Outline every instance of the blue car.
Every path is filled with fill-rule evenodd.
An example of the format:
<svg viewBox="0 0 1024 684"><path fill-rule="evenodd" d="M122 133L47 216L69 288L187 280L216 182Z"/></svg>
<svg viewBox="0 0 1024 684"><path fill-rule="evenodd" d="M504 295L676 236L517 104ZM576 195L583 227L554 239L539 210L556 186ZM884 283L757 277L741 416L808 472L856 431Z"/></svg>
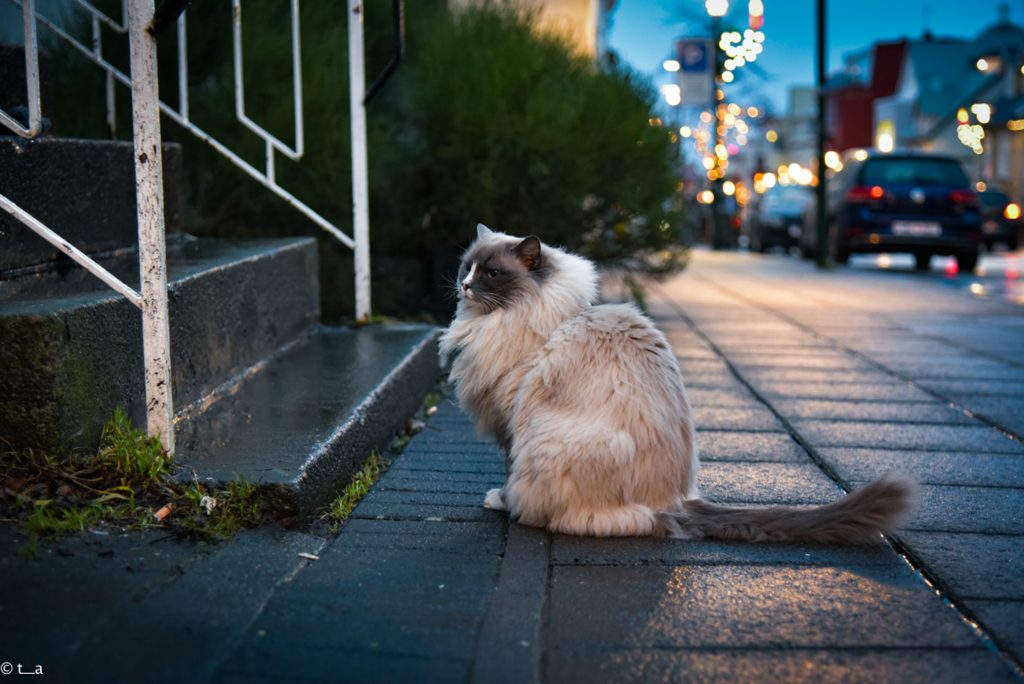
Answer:
<svg viewBox="0 0 1024 684"><path fill-rule="evenodd" d="M953 255L962 273L975 270L983 241L979 198L972 188L959 161L952 157L921 153L874 153L861 160L851 159L840 173L828 182L827 214L832 244L832 257L838 263L846 263L851 253L905 252L914 256L917 269L927 271L932 255ZM808 230L802 243L805 253L816 251L816 231Z"/></svg>

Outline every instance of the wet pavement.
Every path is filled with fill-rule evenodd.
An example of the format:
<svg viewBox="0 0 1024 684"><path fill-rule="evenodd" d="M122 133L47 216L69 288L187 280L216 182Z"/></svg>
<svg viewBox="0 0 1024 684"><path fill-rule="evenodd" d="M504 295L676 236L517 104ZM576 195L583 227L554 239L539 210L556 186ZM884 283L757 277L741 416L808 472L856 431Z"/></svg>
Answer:
<svg viewBox="0 0 1024 684"><path fill-rule="evenodd" d="M974 273L961 273L954 258L949 257L933 256L928 274L919 274L940 281L946 287L968 293L977 298L985 299L994 298L1024 306L1024 250L1009 252L999 246L994 251L984 252ZM905 273L914 270L914 258L908 254L880 254L876 255L852 255L849 265L850 269L881 272Z"/></svg>
<svg viewBox="0 0 1024 684"><path fill-rule="evenodd" d="M686 325L669 334L681 356L685 375L706 377L710 369L729 368L736 386L769 404L786 431L831 478L849 489L887 472L905 472L919 482L915 506L897 537L897 547L949 605L1018 662L1024 650L1024 597L1015 578L1024 575L1024 559L1017 551L1024 528L1024 445L1024 310L1009 297L981 296L961 281L979 282L979 277L901 272L854 261L852 266L821 274L807 263L780 256L760 257L738 254L700 254L693 270L660 288L653 311L669 321L681 315ZM1014 279L1016 255L982 263L991 278ZM727 382L697 380L720 394ZM692 391L699 406L703 386ZM699 349L697 353L681 352L679 347Z"/></svg>
<svg viewBox="0 0 1024 684"><path fill-rule="evenodd" d="M701 252L684 274L651 289L649 307L680 359L693 405L704 464L700 485L707 498L739 504L827 502L888 471L906 472L919 482L913 512L891 542L864 549L641 539L579 539L519 527L479 505L484 491L502 481L502 456L446 401L359 507L340 535L332 540L268 527L212 548L134 538L65 540L29 562L16 558L8 529L0 569L0 661L43 665L53 681L125 680L215 682L434 681L448 682L605 681L1020 682L1024 649L1024 445L1024 308L1000 297L981 297L944 283L942 276L856 266L823 273L796 258Z"/></svg>

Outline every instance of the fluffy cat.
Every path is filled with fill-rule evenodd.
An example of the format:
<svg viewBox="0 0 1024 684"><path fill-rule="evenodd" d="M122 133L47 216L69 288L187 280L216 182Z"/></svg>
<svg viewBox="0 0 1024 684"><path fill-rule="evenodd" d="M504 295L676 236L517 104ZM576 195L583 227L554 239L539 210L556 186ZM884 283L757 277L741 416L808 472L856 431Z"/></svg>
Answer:
<svg viewBox="0 0 1024 684"><path fill-rule="evenodd" d="M478 226L478 237L464 254L458 278L459 299L455 318L440 340L442 359L455 356L450 372L460 405L475 417L478 430L494 437L507 456L506 485L486 493L484 506L506 511L521 523L568 534L603 536L662 536L760 541L795 541L856 544L876 541L906 507L910 486L902 480L881 479L833 504L809 508L773 507L759 509L722 507L701 499L697 487L698 459L689 403L676 359L665 337L632 305L594 305L597 276L591 261L544 244L536 237L518 238Z"/></svg>

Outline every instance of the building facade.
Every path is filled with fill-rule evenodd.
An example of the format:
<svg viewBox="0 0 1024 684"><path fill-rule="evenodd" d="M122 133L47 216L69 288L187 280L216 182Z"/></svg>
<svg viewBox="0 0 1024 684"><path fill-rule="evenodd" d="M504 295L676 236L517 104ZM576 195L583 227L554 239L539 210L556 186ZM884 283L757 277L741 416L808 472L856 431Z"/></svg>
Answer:
<svg viewBox="0 0 1024 684"><path fill-rule="evenodd" d="M536 13L538 30L558 36L579 53L598 59L607 52L607 36L610 25L610 18L618 0L517 0L516 4ZM449 7L454 10L480 3L482 0L448 0Z"/></svg>
<svg viewBox="0 0 1024 684"><path fill-rule="evenodd" d="M892 95L875 100L873 110L873 145L881 150L912 149L949 154L962 160L970 175L981 184L1002 187L1018 199L1024 191L1024 29L1003 18L972 40L942 39L929 36L908 43L900 65L897 85Z"/></svg>

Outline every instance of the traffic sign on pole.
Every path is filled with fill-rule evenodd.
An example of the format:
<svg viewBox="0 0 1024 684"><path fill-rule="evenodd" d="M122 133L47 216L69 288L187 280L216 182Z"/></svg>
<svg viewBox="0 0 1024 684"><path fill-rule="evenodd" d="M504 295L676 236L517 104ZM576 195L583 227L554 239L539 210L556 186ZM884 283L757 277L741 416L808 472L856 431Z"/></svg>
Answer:
<svg viewBox="0 0 1024 684"><path fill-rule="evenodd" d="M712 46L709 40L704 38L682 39L676 41L676 58L680 65L678 74L682 100L681 104L685 106L705 106L711 97L711 69L713 69L713 57Z"/></svg>

